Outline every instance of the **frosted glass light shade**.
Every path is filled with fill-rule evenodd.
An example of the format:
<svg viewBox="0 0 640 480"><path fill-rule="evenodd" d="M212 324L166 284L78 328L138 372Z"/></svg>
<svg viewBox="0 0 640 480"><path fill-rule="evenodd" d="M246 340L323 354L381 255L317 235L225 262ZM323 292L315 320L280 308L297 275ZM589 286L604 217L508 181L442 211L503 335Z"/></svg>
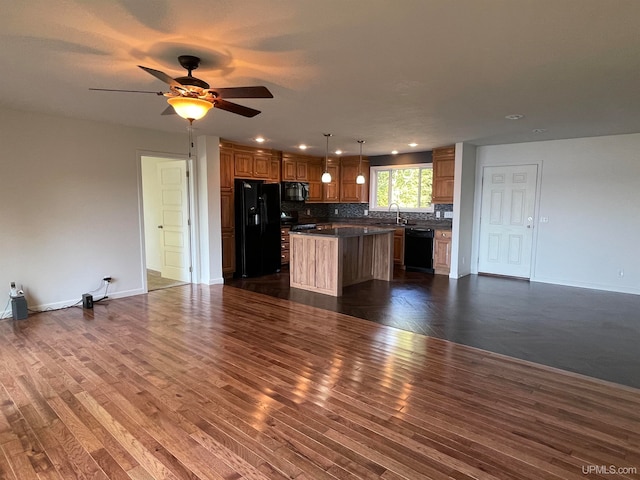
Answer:
<svg viewBox="0 0 640 480"><path fill-rule="evenodd" d="M208 111L212 108L213 104L211 102L197 98L187 97L172 97L167 100L180 117L190 120L198 120L204 117Z"/></svg>
<svg viewBox="0 0 640 480"><path fill-rule="evenodd" d="M365 178L363 174L361 172L356 178L356 184L365 184Z"/></svg>
<svg viewBox="0 0 640 480"><path fill-rule="evenodd" d="M331 174L328 172L324 172L322 175L321 179L322 183L330 183L332 179Z"/></svg>

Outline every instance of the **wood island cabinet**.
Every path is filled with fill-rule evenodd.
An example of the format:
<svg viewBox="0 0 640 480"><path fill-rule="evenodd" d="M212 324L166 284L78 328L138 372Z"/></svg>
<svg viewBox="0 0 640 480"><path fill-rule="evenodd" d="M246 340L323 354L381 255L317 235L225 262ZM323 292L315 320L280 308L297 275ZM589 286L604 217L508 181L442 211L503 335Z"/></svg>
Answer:
<svg viewBox="0 0 640 480"><path fill-rule="evenodd" d="M432 154L433 164L433 177L432 204L453 204L453 198L455 161L455 146L451 146L434 149Z"/></svg>
<svg viewBox="0 0 640 480"><path fill-rule="evenodd" d="M434 242L433 265L436 274L441 274L448 275L450 272L451 258L451 254L452 232L449 230L436 230L434 233Z"/></svg>

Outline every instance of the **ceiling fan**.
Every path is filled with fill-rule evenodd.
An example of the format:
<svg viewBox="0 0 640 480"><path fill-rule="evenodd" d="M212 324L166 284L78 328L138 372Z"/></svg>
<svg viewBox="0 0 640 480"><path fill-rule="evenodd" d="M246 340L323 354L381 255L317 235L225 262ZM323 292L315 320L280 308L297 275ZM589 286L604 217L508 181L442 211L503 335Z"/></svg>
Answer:
<svg viewBox="0 0 640 480"><path fill-rule="evenodd" d="M262 112L255 109L227 101L228 98L273 98L271 92L264 86L233 87L221 88L211 88L207 82L192 76L192 71L197 69L200 63L200 57L188 55L182 55L178 57L179 64L188 71L187 75L175 79L161 71L139 65L140 68L169 85L169 92L155 91L129 90L90 88L90 90L138 93L151 93L168 97L169 106L163 111L162 115L178 113L182 117L192 121L203 117L210 108L214 107L247 117L253 117Z"/></svg>

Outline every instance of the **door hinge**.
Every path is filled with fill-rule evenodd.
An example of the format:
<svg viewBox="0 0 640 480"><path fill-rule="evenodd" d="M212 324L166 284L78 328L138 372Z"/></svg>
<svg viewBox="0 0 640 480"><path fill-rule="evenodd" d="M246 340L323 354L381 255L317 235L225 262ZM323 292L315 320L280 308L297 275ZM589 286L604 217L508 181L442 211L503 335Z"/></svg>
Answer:
<svg viewBox="0 0 640 480"><path fill-rule="evenodd" d="M190 176L190 172L188 169L186 172L186 177L189 178Z"/></svg>
<svg viewBox="0 0 640 480"><path fill-rule="evenodd" d="M187 225L190 226L191 226L191 222L189 218L187 221Z"/></svg>
<svg viewBox="0 0 640 480"><path fill-rule="evenodd" d="M192 273L193 271L192 266L190 266L189 269L189 273Z"/></svg>

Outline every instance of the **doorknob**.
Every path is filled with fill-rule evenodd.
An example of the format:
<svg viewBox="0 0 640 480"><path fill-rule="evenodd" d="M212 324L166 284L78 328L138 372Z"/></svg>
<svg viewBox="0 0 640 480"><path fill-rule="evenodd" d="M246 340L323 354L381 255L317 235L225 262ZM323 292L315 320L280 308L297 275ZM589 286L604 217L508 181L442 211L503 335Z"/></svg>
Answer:
<svg viewBox="0 0 640 480"><path fill-rule="evenodd" d="M158 225L157 229L158 228L159 229L163 229L163 226L162 225Z"/></svg>

